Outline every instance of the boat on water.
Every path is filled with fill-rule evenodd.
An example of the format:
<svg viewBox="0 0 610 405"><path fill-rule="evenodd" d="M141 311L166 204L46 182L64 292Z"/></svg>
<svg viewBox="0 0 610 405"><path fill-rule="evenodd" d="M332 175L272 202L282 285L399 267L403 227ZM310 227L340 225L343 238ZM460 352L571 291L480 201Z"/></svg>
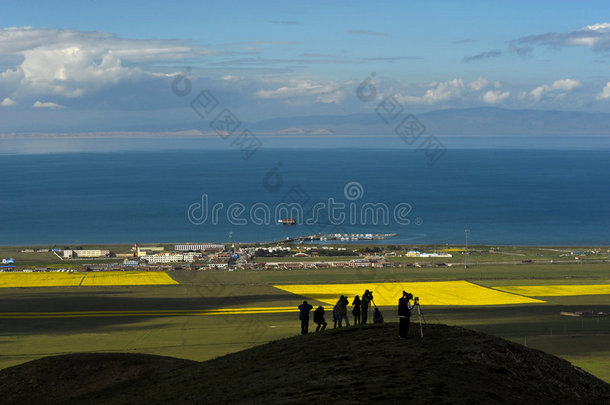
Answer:
<svg viewBox="0 0 610 405"><path fill-rule="evenodd" d="M284 225L295 225L296 223L296 219L292 218L284 218L278 221L278 223L280 223Z"/></svg>

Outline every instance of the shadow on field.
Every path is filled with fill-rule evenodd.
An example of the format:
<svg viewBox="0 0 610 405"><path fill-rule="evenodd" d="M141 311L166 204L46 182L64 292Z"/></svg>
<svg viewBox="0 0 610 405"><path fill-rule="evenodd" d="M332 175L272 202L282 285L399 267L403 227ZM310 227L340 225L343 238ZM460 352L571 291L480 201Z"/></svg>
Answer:
<svg viewBox="0 0 610 405"><path fill-rule="evenodd" d="M2 313L23 313L26 317L28 313L43 312L117 311L196 310L266 306L271 306L279 302L285 305L287 296L285 293L271 294L238 295L223 297L209 297L196 295L199 291L194 291L192 296L174 297L142 297L114 291L112 292L70 292L70 294L51 292L18 294L0 298L0 330L5 334L51 333L55 331L69 333L124 330L139 330L150 326L140 326L150 320L167 317L165 315L93 317L53 318L21 318L1 319ZM167 315L171 317L179 317L182 315Z"/></svg>
<svg viewBox="0 0 610 405"><path fill-rule="evenodd" d="M147 322L159 317L146 316L148 317L135 317L79 318L34 319L0 319L0 329L3 335L45 335L57 333L65 334L76 333L112 333L118 331L138 331L150 329L151 325ZM176 327L169 323L159 324L155 323L155 328L160 329L167 327ZM9 343L10 341L4 340L0 343Z"/></svg>
<svg viewBox="0 0 610 405"><path fill-rule="evenodd" d="M222 297L193 296L179 297L153 297L125 296L114 293L71 293L67 295L56 293L51 293L5 297L0 298L0 313L5 312L62 312L85 311L163 310L204 309L212 309L228 307L257 306L261 302L270 302L285 301L287 297L286 293L270 294L238 295Z"/></svg>

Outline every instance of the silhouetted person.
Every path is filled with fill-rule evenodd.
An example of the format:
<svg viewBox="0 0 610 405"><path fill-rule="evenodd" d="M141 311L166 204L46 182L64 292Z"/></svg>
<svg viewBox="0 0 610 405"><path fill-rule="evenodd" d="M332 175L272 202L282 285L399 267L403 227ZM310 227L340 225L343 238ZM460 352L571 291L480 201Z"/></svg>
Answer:
<svg viewBox="0 0 610 405"><path fill-rule="evenodd" d="M367 289L364 293L362 297L361 303L362 319L362 324L366 324L368 316L368 311L370 307L370 305L373 299L373 294Z"/></svg>
<svg viewBox="0 0 610 405"><path fill-rule="evenodd" d="M403 290L403 296L399 299L398 308L398 314L400 319L399 330L399 338L403 339L407 338L409 329L412 306L410 301L413 297L413 295Z"/></svg>
<svg viewBox="0 0 610 405"><path fill-rule="evenodd" d="M382 315L378 308L375 308L373 316L373 322L376 323L383 323L384 320Z"/></svg>
<svg viewBox="0 0 610 405"><path fill-rule="evenodd" d="M347 306L349 302L346 296L341 295L336 305L338 310L339 319L338 323L340 328L342 327L342 321L345 320L346 327L349 327L349 320L347 314Z"/></svg>
<svg viewBox="0 0 610 405"><path fill-rule="evenodd" d="M361 323L361 301L358 295L356 295L352 303L353 307L352 313L354 317L354 325L360 325Z"/></svg>
<svg viewBox="0 0 610 405"><path fill-rule="evenodd" d="M309 318L309 313L313 308L310 304L306 303L308 302L304 300L302 304L298 306L299 312L300 310L299 318L301 321L301 334L307 334L308 332Z"/></svg>
<svg viewBox="0 0 610 405"><path fill-rule="evenodd" d="M334 328L337 328L338 323L340 318L338 306L336 304L333 308L333 316Z"/></svg>
<svg viewBox="0 0 610 405"><path fill-rule="evenodd" d="M314 312L314 321L317 325L316 332L325 330L327 323L324 318L324 314L325 312L323 307L319 306Z"/></svg>

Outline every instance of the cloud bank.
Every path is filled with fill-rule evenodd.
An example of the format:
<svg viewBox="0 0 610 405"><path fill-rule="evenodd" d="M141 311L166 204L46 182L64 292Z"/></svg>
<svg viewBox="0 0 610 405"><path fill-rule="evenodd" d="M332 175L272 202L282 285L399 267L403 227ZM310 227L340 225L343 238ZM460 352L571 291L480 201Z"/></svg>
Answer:
<svg viewBox="0 0 610 405"><path fill-rule="evenodd" d="M565 33L558 33L554 32L537 35L532 35L519 38L511 42L511 46L516 50L521 49L518 45L539 45L559 49L571 46L586 46L598 52L605 52L610 50L610 23L604 22L585 26L577 30ZM531 49L526 46L525 49Z"/></svg>
<svg viewBox="0 0 610 405"><path fill-rule="evenodd" d="M125 39L105 32L58 29L46 29L27 27L17 28L0 28L0 55L16 57L20 60L17 65L0 73L0 87L9 88L15 92L23 92L36 95L57 96L72 98L96 91L109 85L114 85L124 80L140 78L146 72L140 67L149 63L190 58L205 54L206 50L192 46L183 41Z"/></svg>

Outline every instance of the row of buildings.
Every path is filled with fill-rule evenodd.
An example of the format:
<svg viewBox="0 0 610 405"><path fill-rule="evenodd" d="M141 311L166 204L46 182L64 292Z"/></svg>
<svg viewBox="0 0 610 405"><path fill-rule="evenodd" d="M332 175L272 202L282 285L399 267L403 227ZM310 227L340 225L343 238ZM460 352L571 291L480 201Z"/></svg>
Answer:
<svg viewBox="0 0 610 405"><path fill-rule="evenodd" d="M273 262L251 262L243 263L235 267L241 269L258 269L281 270L292 270L322 268L380 268L407 267L451 267L452 263L411 263L367 260L353 260L351 261L329 261ZM231 268L227 263L217 262L212 262L207 264L191 266L194 270L218 270Z"/></svg>
<svg viewBox="0 0 610 405"><path fill-rule="evenodd" d="M209 243L202 243L194 244L190 243L180 244L175 244L173 252L165 252L165 247L161 246L141 246L136 242L131 249L132 253L113 253L109 250L97 249L47 249L41 250L27 249L28 252L52 252L62 259L89 258L102 258L115 257L128 259L138 258L149 263L163 263L192 262L198 253L208 252L222 252L225 248L225 244Z"/></svg>

